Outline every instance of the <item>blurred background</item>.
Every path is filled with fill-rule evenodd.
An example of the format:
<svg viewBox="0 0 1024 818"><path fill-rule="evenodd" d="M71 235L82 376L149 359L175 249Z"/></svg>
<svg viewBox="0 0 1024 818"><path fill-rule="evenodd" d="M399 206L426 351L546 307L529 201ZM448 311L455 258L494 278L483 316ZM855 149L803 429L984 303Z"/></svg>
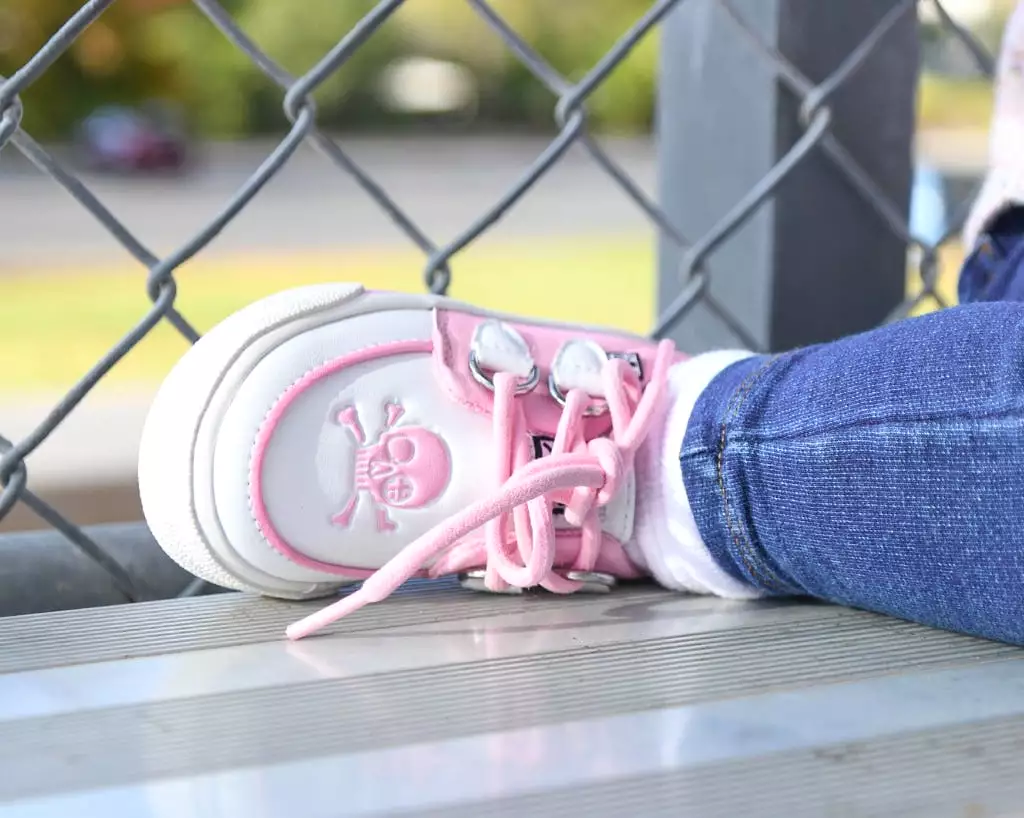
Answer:
<svg viewBox="0 0 1024 818"><path fill-rule="evenodd" d="M24 95L24 129L69 164L112 211L159 256L172 251L209 220L256 168L287 128L279 90L190 4L183 0L118 0ZM552 138L554 99L465 4L446 0L408 2L315 94L321 123L437 242L453 237L502 194ZM0 160L0 432L15 440L28 433L71 385L145 313L144 270L65 193L8 146ZM654 238L649 222L580 151L574 151L493 230L457 257L452 295L506 310L646 331L655 319ZM423 256L347 176L305 147L201 256L179 270L179 308L201 331L255 298L290 286L325 280L357 280L378 288L420 291ZM136 444L146 408L157 384L186 346L171 327L161 327L136 348L29 461L32 487L80 524L140 518L134 482ZM922 5L923 64L918 97L917 170L911 216L916 235L936 240L984 170L993 89L975 74L964 46L943 35L928 3ZM492 0L492 4L553 66L571 79L581 77L650 5L650 0ZM590 99L591 128L646 192L654 195L657 150L652 137L658 54L658 36L648 36ZM370 0L304 0L300 3L224 0L223 5L270 56L296 75L305 71L375 4ZM10 75L26 62L80 5L74 0L5 0L0 7L0 74ZM1014 0L945 0L946 9L995 53ZM944 292L950 295L962 251L955 242L943 255ZM40 523L17 508L0 529L32 528Z"/></svg>

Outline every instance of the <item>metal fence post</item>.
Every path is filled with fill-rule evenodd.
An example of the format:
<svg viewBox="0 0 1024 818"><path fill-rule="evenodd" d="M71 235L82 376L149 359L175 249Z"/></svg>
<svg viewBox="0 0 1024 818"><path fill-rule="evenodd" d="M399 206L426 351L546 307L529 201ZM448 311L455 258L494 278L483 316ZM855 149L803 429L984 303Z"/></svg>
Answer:
<svg viewBox="0 0 1024 818"><path fill-rule="evenodd" d="M121 604L128 601L107 570L75 547L58 533L51 530L41 530L0 535L0 617ZM120 566L137 590L139 601L173 598L187 589L206 594L223 590L205 585L200 589L191 576L165 555L143 522L86 527L82 531Z"/></svg>
<svg viewBox="0 0 1024 818"><path fill-rule="evenodd" d="M780 350L836 338L877 325L905 295L906 247L820 149L814 149L752 218L706 260L711 292L766 349ZM679 5L665 21L662 37L661 80L658 97L659 195L663 209L687 238L703 236L786 152L803 133L799 120L800 98L781 82L777 64L751 45L717 0L690 0ZM915 13L909 8L861 66L827 100L832 112L831 131L903 213L908 212L919 45ZM734 0L732 7L762 39L815 85L826 80L900 0ZM674 328L673 338L691 352L738 342L722 323L698 303L689 318ZM662 236L659 241L659 306L663 309L681 291L680 248Z"/></svg>

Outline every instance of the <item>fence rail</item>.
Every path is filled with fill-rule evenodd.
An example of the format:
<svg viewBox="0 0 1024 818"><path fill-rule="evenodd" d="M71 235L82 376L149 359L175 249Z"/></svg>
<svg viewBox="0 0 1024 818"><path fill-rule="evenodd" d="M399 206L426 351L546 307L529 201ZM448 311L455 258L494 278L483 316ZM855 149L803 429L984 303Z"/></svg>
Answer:
<svg viewBox="0 0 1024 818"><path fill-rule="evenodd" d="M176 307L178 268L203 250L260 192L305 141L311 144L360 187L424 256L423 281L429 291L443 295L452 281L450 261L494 225L550 171L573 145L579 145L653 223L659 237L663 310L652 333L688 340L687 323L709 322L754 350L777 346L780 336L747 316L715 284L732 273L711 263L711 256L731 242L801 173L824 160L847 196L854 195L872 211L874 235L895 237L902 249L916 248L920 292L892 307L886 320L902 318L929 300L944 306L937 289L939 247L960 227L958 218L938 244L911 235L904 199L892 195L890 180L874 178L856 149L845 147L840 130L842 94L900 31L914 30L917 2L931 2L948 34L964 42L981 73L991 74L992 60L972 36L949 16L938 0L850 0L843 4L789 0L657 0L578 82L559 75L486 0L465 0L552 96L556 135L504 195L446 243L430 237L374 177L350 157L341 142L318 129L314 94L406 0L381 1L305 74L293 77L264 52L215 0L193 0L196 8L282 90L282 108L291 125L287 133L214 218L167 256L157 256L67 167L20 128L23 109L19 96L66 51L87 26L103 14L114 0L88 0L28 62L9 78L0 78L0 151L16 149L72 196L147 272L143 283L152 305L135 326L76 383L28 435L14 442L0 436L0 521L20 501L103 571L119 599L134 601L168 593L147 588L144 577L125 568L126 553L82 529L30 490L27 458L59 426L109 371L163 320L193 343L200 335ZM728 54L753 53L780 97L773 118L788 117L789 144L775 142L769 168L722 211L697 218L664 187L674 181L665 171L684 148L675 139L662 140L662 201L651 200L588 130L587 100L640 41L663 23L661 109L662 134L681 115L666 101L680 89L665 84L670 66L697 59L701 41L689 35L719 31ZM847 15L875 14L856 46L814 79L780 35L782 23L840 12ZM714 117L731 104L728 87L719 85L717 109L687 113L691 126L697 117ZM722 168L738 159L723 145L716 145ZM182 596L203 592L200 583L186 583ZM829 37L825 28L798 36ZM881 271L898 277L902 291L903 269ZM698 233L690 234L687 221L697 222ZM700 194L683 191L692 203Z"/></svg>

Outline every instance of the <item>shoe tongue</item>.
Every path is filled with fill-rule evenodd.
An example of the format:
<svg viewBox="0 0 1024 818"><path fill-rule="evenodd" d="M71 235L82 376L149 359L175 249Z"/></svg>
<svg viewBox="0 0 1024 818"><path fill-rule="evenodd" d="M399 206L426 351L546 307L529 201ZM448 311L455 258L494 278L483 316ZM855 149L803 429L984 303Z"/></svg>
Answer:
<svg viewBox="0 0 1024 818"><path fill-rule="evenodd" d="M598 509L603 531L623 543L629 542L632 537L635 517L636 483L634 471L630 471L622 481L618 490L610 502ZM534 459L550 456L553 444L553 437L546 434L531 434ZM569 530L573 528L564 518L563 509L560 505L555 505L555 528Z"/></svg>
<svg viewBox="0 0 1024 818"><path fill-rule="evenodd" d="M641 385L646 383L645 374L652 369L656 352L654 345L636 338L600 332L568 333L564 327L483 318L469 313L439 309L434 311L434 370L440 384L454 403L481 417L491 416L492 396L490 388L473 369L474 360L478 370L508 372L525 381L536 375L538 382L515 399L520 402L533 443L534 457L549 453L562 409L549 393L549 379L564 394L576 387L600 399L603 389L601 370L608 357L622 359L634 370ZM605 532L624 543L632 537L636 501L634 479L631 474L623 479L615 498L599 510ZM607 414L584 418L583 425L588 438L610 433L610 420Z"/></svg>
<svg viewBox="0 0 1024 818"><path fill-rule="evenodd" d="M603 393L603 370L609 356L599 344L583 340L572 340L563 345L552 361L551 370L553 382L563 394L572 389L580 389L598 399ZM622 542L628 542L633 532L635 500L635 476L630 473L609 503L599 509L599 513L603 530ZM541 438L534 437L534 457L550 454L553 439L549 437ZM564 519L559 507L556 528L572 528Z"/></svg>

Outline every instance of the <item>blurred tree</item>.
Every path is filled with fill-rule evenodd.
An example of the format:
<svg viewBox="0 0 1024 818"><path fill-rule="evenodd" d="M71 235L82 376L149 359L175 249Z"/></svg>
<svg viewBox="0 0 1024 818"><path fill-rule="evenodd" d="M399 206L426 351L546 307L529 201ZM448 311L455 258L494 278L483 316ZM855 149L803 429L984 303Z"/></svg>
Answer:
<svg viewBox="0 0 1024 818"><path fill-rule="evenodd" d="M161 13L148 16L142 35L147 52L160 62L174 66L174 98L184 105L194 126L202 133L209 135L230 136L241 135L249 131L251 99L261 80L248 58L231 44L192 4L187 2L172 5ZM234 2L232 11L237 13L245 7L245 2Z"/></svg>
<svg viewBox="0 0 1024 818"><path fill-rule="evenodd" d="M27 128L40 137L65 136L76 121L102 102L131 103L158 96L182 102L202 133L231 137L281 127L281 93L188 2L181 0L119 0L24 94ZM554 99L464 2L453 0L410 0L315 92L322 123L333 126L390 125L407 121L383 111L378 101L378 87L383 70L401 56L425 56L458 63L471 71L479 85L478 125L515 123L524 127L551 129ZM650 0L494 0L495 8L555 69L578 81L650 5ZM224 4L248 34L276 60L293 73L303 73L340 40L374 4L374 0L227 0ZM588 102L595 126L629 130L646 127L651 120L656 67L656 38L649 35ZM79 6L78 0L4 0L0 13L0 73L10 74L31 57Z"/></svg>
<svg viewBox="0 0 1024 818"><path fill-rule="evenodd" d="M203 132L223 137L281 128L283 95L279 88L261 73L244 54L229 43L200 13L189 5L152 19L150 46L175 63L181 93ZM373 0L302 0L300 15L295 4L246 0L236 3L235 18L243 30L272 58L295 76L306 72L343 37L374 6ZM398 53L392 28L385 26L364 43L344 66L329 77L314 93L324 125L335 123L352 107L352 101L365 97L376 74Z"/></svg>
<svg viewBox="0 0 1024 818"><path fill-rule="evenodd" d="M174 66L160 61L146 48L141 36L147 13L142 0L116 4L86 30L74 43L22 96L25 105L24 126L38 137L45 138L66 135L78 120L99 104L106 102L129 102L149 96L162 96L173 92ZM28 61L81 5L73 0L5 0L0 12L0 73L9 76Z"/></svg>
<svg viewBox="0 0 1024 818"><path fill-rule="evenodd" d="M481 118L550 127L553 114L553 97L467 4L454 4L449 0L416 0L404 6L395 19L402 28L406 49L460 63L472 69L482 85ZM581 79L615 43L620 36L651 6L650 0L524 0L492 0L492 6L532 48L564 76L575 81ZM588 103L592 122L597 126L631 131L649 126L652 115L657 56L657 34L651 32L595 93Z"/></svg>

